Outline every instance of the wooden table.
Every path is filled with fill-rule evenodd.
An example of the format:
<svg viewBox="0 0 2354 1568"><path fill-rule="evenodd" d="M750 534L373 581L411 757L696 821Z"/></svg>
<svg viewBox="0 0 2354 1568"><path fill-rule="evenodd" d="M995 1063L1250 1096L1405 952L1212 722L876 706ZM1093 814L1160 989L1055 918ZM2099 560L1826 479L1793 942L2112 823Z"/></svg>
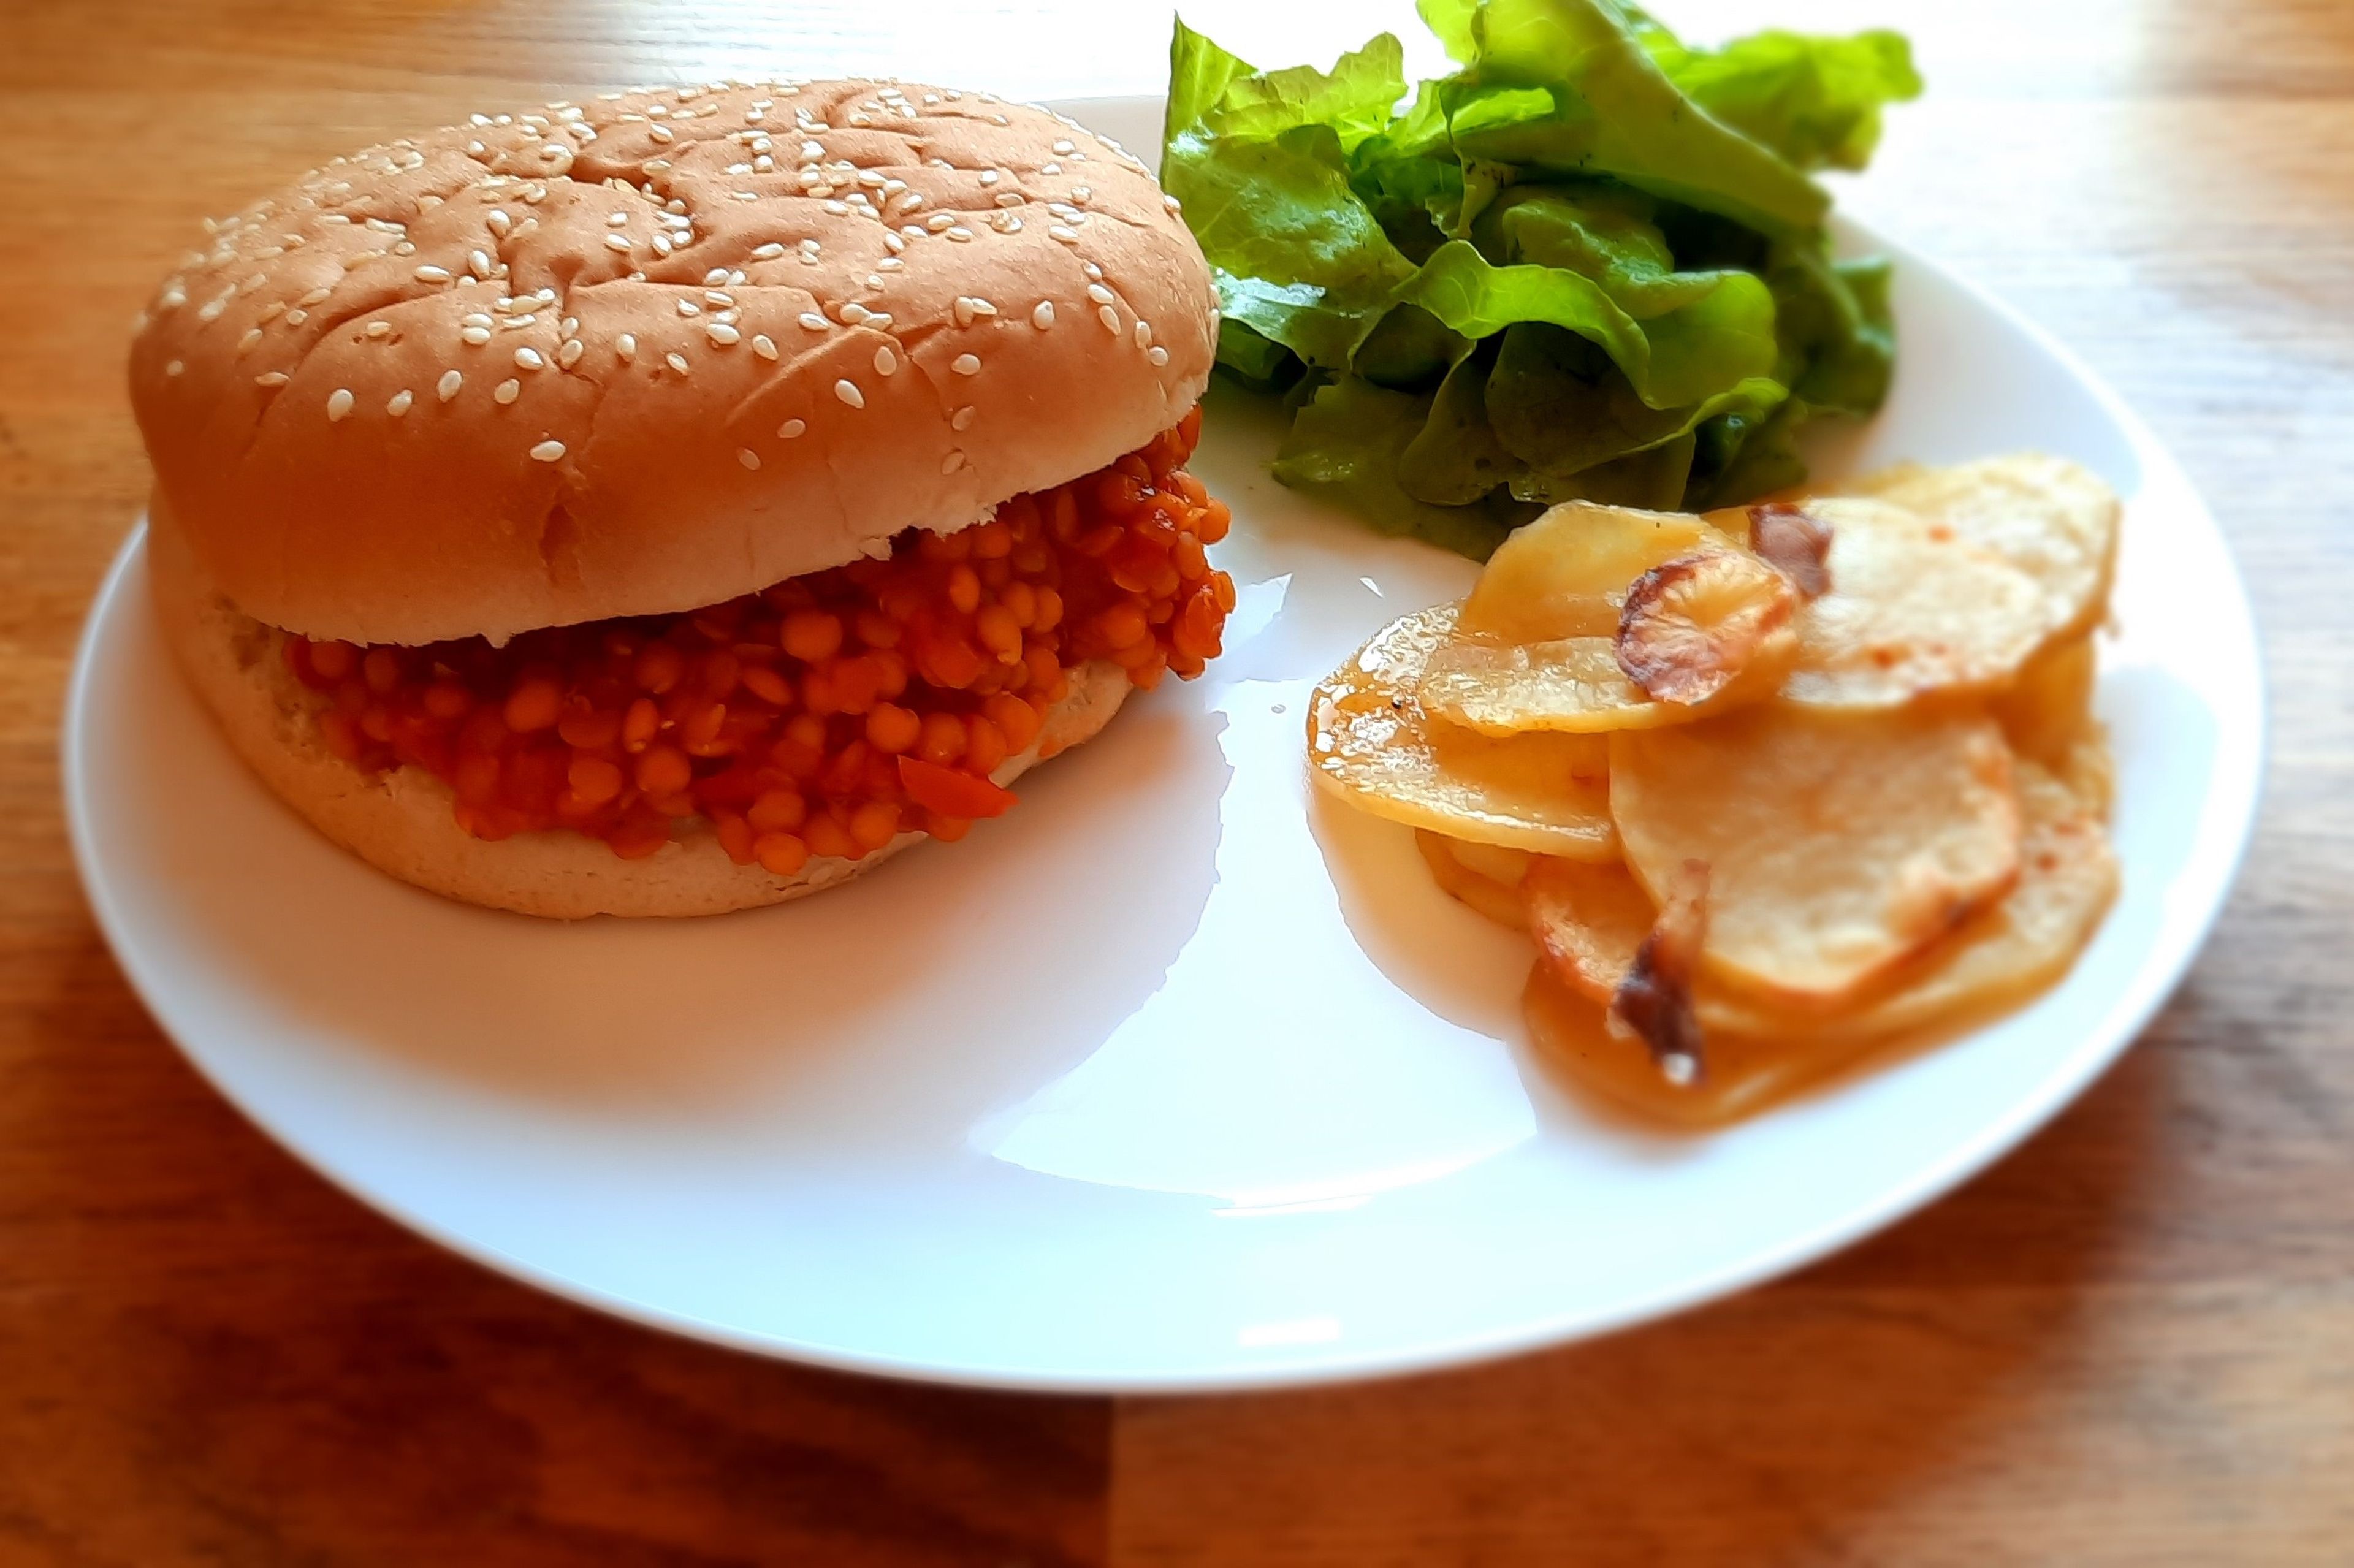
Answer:
<svg viewBox="0 0 2354 1568"><path fill-rule="evenodd" d="M811 1373L654 1336L559 1305L444 1255L330 1191L239 1120L191 1075L128 992L80 896L59 824L54 738L76 625L146 484L119 370L129 317L207 214L363 140L587 88L745 70L893 70L1027 93L1151 90L1167 23L1148 6L1029 4L359 0L292 6L239 0L24 0L0 10L0 82L18 215L0 249L0 1563L2347 1563L2354 1552L2354 9L2337 0L1981 0L1961 7L1882 0L1661 4L1702 37L1770 19L1821 28L1893 21L1913 30L1933 93L1903 111L1853 205L1991 285L2070 341L2147 414L2203 485L2232 535L2267 632L2275 709L2271 796L2248 872L2213 946L2150 1036L2055 1127L1957 1196L1832 1262L1712 1309L1612 1340L1452 1375L1302 1395L1121 1402L976 1396ZM1188 13L1258 59L1324 58L1373 26L1360 9L1227 3Z"/></svg>

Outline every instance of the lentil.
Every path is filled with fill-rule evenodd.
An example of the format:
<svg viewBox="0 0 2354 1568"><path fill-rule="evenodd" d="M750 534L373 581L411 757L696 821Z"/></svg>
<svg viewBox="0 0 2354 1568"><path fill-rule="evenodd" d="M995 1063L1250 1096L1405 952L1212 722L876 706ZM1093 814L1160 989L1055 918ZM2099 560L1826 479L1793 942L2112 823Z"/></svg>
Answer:
<svg viewBox="0 0 2354 1568"><path fill-rule="evenodd" d="M993 520L945 535L912 530L897 537L887 558L863 559L688 613L615 620L525 633L497 649L476 638L411 648L286 639L288 666L321 700L320 734L336 754L369 771L419 766L451 785L459 825L485 841L551 828L595 835L623 858L643 858L700 819L734 860L791 876L813 856L864 857L913 830L950 842L1015 800L988 775L1034 744L1079 665L1108 658L1148 689L1170 673L1191 679L1218 652L1235 585L1204 553L1226 535L1231 514L1182 467L1198 436L1199 412L1105 470L1002 504Z"/></svg>

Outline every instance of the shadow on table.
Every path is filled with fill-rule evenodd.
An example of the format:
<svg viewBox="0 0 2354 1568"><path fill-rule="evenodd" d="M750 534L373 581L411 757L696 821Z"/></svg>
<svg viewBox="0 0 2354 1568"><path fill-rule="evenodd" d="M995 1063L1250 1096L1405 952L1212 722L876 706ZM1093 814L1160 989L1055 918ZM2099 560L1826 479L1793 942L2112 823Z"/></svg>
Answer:
<svg viewBox="0 0 2354 1568"><path fill-rule="evenodd" d="M2168 1053L2145 1044L2061 1120L1986 1176L1888 1234L1790 1279L1659 1326L1464 1372L1303 1394L1136 1403L1123 1407L1113 1498L1115 1557L1228 1567L1345 1560L1359 1565L1419 1563L1753 1565L1793 1562L1890 1561L1877 1529L1956 1472L1996 1465L2043 1392L2062 1386L2088 1339L2093 1287L2115 1272L2167 1184L2166 1144L2183 1128Z"/></svg>

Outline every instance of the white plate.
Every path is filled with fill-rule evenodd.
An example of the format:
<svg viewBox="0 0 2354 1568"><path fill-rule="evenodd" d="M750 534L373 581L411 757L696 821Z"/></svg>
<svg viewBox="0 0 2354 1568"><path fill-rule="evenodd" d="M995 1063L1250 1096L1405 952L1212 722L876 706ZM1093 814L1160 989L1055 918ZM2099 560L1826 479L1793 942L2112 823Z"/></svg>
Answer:
<svg viewBox="0 0 2354 1568"><path fill-rule="evenodd" d="M2263 698L2254 630L2224 541L2175 463L2084 368L2016 316L1918 258L1898 253L1903 365L1894 397L1827 469L2044 448L2088 462L2129 499L2125 549L2098 697L2119 761L2124 897L2069 979L2029 1009L1953 1044L1882 1064L1739 1128L1702 1138L1650 1133L1592 1107L1527 1051L1516 1007L1529 949L1437 893L1403 830L1313 800L1303 773L1301 713L1311 684L1392 615L1460 592L1472 568L1425 546L1377 539L1266 477L1276 421L1243 398L1215 396L1197 470L1240 520L1219 558L1242 586L1225 654L1204 680L1143 696L1099 740L1034 776L1011 816L815 902L702 922L547 924L450 905L383 877L320 840L243 772L174 675L144 608L145 562L134 537L98 599L70 696L64 758L74 842L97 913L138 991L197 1065L261 1127L349 1192L464 1255L580 1302L722 1343L852 1369L982 1384L1058 1390L1192 1390L1304 1382L1443 1365L1586 1335L1688 1306L1812 1259L1922 1204L2019 1142L2121 1052L2176 984L2219 909L2248 832L2258 784ZM1148 145L1156 103L1084 105L1090 122Z"/></svg>

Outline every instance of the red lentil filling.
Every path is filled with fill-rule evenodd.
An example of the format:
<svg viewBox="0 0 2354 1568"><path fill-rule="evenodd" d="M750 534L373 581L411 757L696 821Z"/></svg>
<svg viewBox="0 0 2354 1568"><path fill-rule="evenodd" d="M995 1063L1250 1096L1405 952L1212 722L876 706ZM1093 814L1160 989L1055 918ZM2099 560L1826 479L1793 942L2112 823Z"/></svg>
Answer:
<svg viewBox="0 0 2354 1568"><path fill-rule="evenodd" d="M653 853L683 820L705 819L732 859L790 876L813 854L859 859L911 829L950 842L1015 799L988 775L1038 740L1045 713L1068 693L1072 672L1089 660L1111 660L1147 690L1170 673L1190 679L1218 652L1235 587L1204 555L1227 533L1230 514L1182 467L1198 437L1199 412L1098 472L1000 505L993 520L945 535L912 530L896 537L888 558L864 559L689 613L620 619L525 633L499 649L478 638L413 647L287 639L287 663L302 683L333 699L318 723L334 753L370 771L419 766L451 786L460 827L485 841L550 827L594 835L627 859Z"/></svg>

